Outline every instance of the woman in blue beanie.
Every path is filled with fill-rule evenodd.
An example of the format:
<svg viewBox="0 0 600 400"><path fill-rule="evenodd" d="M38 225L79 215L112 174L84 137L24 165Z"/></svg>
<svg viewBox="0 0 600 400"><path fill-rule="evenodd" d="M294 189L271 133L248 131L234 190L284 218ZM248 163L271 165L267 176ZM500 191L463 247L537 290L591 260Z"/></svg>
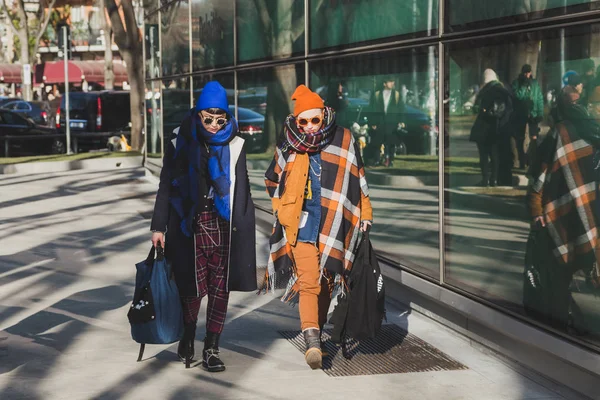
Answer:
<svg viewBox="0 0 600 400"><path fill-rule="evenodd" d="M185 117L179 128L175 129L165 152L151 226L154 247L164 246L166 258L171 264L183 305L185 333L178 347L178 355L188 368L194 356L194 341L201 299L208 294L206 330L202 360L203 368L213 373L226 370L220 358L218 344L225 320L230 291L256 291L255 212L250 190L243 139L238 136L237 122L230 112L225 89L218 82L212 81L205 85L195 106Z"/></svg>

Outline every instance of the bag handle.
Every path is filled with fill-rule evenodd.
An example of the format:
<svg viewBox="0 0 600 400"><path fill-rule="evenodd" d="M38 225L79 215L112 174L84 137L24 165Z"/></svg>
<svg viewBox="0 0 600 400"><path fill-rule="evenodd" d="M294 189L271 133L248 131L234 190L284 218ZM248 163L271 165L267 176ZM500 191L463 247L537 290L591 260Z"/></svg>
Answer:
<svg viewBox="0 0 600 400"><path fill-rule="evenodd" d="M164 258L164 251L163 247L159 246L156 248L152 245L145 263L152 265L155 259L162 261Z"/></svg>

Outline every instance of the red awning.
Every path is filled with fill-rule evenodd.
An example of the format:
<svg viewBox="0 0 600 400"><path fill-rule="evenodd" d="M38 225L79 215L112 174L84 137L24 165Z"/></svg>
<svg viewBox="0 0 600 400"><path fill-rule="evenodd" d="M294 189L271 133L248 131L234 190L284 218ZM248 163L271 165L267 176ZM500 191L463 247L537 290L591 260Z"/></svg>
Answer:
<svg viewBox="0 0 600 400"><path fill-rule="evenodd" d="M19 64L0 64L0 83L12 84L13 83L22 83L22 66Z"/></svg>
<svg viewBox="0 0 600 400"><path fill-rule="evenodd" d="M90 83L104 83L104 61L69 61L69 71L68 72L70 84L80 84L84 80ZM57 61L55 62L46 62L44 66L43 81L47 84L64 83L64 61ZM113 63L114 79L115 85L122 86L124 82L128 81L127 74L125 66L119 63Z"/></svg>

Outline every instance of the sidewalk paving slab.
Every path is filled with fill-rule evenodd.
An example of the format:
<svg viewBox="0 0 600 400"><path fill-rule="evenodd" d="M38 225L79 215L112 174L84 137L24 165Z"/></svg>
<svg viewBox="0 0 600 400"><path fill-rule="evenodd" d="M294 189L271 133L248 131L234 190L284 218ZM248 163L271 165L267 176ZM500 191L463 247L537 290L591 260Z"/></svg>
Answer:
<svg viewBox="0 0 600 400"><path fill-rule="evenodd" d="M146 256L150 242L148 214L152 211L156 182L143 179L144 170L132 168L127 170L83 171L53 174L0 177L0 226L5 234L0 251L0 399L302 399L317 397L327 399L433 399L499 400L576 398L544 379L479 350L467 340L418 313L394 304L388 304L388 323L396 324L467 366L468 370L341 377L329 377L321 370L311 371L305 363L303 355L278 332L299 329L298 309L282 303L276 296L232 292L227 322L221 341L221 352L228 369L221 374L210 374L197 367L187 370L175 357L176 345L147 345L144 362L137 363L138 345L131 340L126 314L133 291L134 264ZM267 237L257 231L258 262L267 256ZM197 354L201 352L205 311L202 307L196 343Z"/></svg>

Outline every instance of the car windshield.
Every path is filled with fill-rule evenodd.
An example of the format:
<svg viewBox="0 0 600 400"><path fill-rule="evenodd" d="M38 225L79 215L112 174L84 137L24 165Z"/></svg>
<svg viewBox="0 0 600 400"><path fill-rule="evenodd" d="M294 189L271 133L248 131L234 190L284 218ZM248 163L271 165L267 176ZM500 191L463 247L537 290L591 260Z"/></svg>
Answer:
<svg viewBox="0 0 600 400"><path fill-rule="evenodd" d="M84 96L74 95L70 95L69 100L69 108L72 110L82 110L86 108L87 100L88 99ZM61 108L65 109L65 99L63 95L63 98L61 102Z"/></svg>

